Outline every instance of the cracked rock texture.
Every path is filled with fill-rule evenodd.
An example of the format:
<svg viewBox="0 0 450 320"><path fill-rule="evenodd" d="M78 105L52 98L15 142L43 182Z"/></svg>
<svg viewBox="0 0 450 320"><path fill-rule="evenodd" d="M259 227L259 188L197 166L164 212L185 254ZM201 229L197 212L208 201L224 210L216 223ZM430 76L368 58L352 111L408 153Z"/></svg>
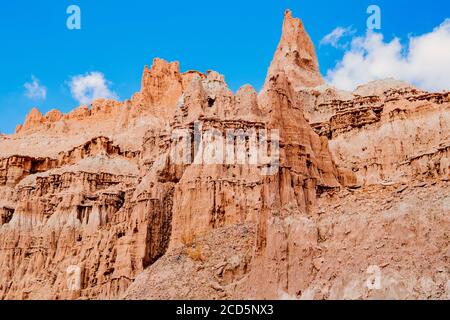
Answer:
<svg viewBox="0 0 450 320"><path fill-rule="evenodd" d="M141 90L129 100L121 102L101 99L66 114L53 110L44 115L34 108L13 135L0 135L0 299L360 299L381 298L408 299L450 299L450 188L450 92L430 93L393 79L380 80L362 86L349 93L325 85L320 73L314 47L301 22L286 10L280 41L261 93L246 84L234 94L227 86L224 76L216 72L181 72L178 63L155 59L151 68L144 68ZM216 138L208 140L208 131L225 135L230 130L243 133L232 137L234 151L232 161L221 159ZM236 150L251 150L254 137L268 147L267 154L259 154L240 159ZM254 135L258 131L279 133L279 141Z"/></svg>

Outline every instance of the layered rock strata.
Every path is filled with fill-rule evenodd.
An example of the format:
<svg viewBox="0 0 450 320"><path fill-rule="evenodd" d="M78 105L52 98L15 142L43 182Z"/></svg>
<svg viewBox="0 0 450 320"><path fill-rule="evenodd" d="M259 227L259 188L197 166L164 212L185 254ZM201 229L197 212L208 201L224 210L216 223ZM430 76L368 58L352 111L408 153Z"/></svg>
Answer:
<svg viewBox="0 0 450 320"><path fill-rule="evenodd" d="M144 68L141 90L129 100L122 102L101 99L66 114L54 110L43 116L37 109L32 110L14 135L0 136L0 299L164 299L187 298L246 299L250 298L279 299L446 298L449 291L449 168L449 93L427 93L395 80L379 81L362 86L353 92L339 91L324 84L312 44L301 22L286 10L281 39L262 90L258 93L247 84L235 94L229 89L223 76L215 72L180 72L179 64L155 59L152 68Z"/></svg>

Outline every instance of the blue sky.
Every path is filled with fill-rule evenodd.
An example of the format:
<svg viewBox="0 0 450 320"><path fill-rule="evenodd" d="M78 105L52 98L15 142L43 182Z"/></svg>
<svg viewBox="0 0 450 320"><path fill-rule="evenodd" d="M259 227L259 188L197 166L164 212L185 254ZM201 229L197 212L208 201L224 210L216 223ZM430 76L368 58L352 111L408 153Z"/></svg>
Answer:
<svg viewBox="0 0 450 320"><path fill-rule="evenodd" d="M284 9L290 8L294 15L302 19L316 47L322 74L326 75L344 55L346 49L320 44L321 39L339 26L352 28L355 32L353 36L362 36L366 33L367 7L371 4L377 4L382 10L382 33L386 42L398 36L406 45L409 37L430 32L450 17L450 3L445 0L421 1L368 1L362 0L316 1L273 1L158 1L130 0L126 1L98 0L50 0L32 1L17 0L0 2L0 38L2 45L0 52L0 132L11 133L32 107L37 107L44 113L54 108L67 112L79 105L72 95L69 85L71 77L96 71L103 73L108 82L109 89L123 100L128 98L140 88L141 73L144 65L151 64L154 57L180 61L182 71L192 69L203 71L213 69L223 74L233 91L248 82L257 89L261 87L280 36ZM66 26L66 8L73 3L81 8L82 30L68 30ZM46 88L45 100L26 97L24 84L32 82L32 76L39 80L40 85Z"/></svg>

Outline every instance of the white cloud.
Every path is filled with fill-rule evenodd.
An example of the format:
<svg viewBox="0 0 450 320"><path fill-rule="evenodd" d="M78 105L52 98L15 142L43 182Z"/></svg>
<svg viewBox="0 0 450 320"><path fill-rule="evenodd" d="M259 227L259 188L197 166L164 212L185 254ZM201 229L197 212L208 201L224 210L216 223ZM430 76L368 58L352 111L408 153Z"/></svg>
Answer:
<svg viewBox="0 0 450 320"><path fill-rule="evenodd" d="M341 45L339 43L342 38L353 35L356 31L351 28L353 27L338 27L328 34L320 41L320 45L330 45L336 48L345 47L346 47L346 44Z"/></svg>
<svg viewBox="0 0 450 320"><path fill-rule="evenodd" d="M109 89L110 82L105 79L104 74L97 72L92 72L84 75L80 75L72 77L69 84L72 95L79 103L84 105L89 104L93 101L99 98L112 99L118 99L117 94Z"/></svg>
<svg viewBox="0 0 450 320"><path fill-rule="evenodd" d="M32 76L32 82L28 82L24 84L25 90L25 96L33 100L45 100L46 98L47 93L47 89L45 86L41 85L39 79L37 79L33 74Z"/></svg>
<svg viewBox="0 0 450 320"><path fill-rule="evenodd" d="M328 71L326 80L339 89L352 90L357 86L374 80L387 78L391 77L408 82L420 88L431 91L450 90L450 20L449 18L431 32L420 36L410 37L408 46L402 46L399 39L395 38L389 42L384 42L383 35L369 31L364 37L357 37L352 40L351 47L344 55L341 61L337 63L336 67Z"/></svg>

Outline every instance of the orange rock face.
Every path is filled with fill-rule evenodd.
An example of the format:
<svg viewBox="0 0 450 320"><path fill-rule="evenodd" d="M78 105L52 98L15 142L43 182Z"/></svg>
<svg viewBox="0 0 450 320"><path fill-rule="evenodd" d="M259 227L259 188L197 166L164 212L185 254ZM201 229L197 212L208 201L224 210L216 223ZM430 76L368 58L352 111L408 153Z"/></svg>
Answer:
<svg viewBox="0 0 450 320"><path fill-rule="evenodd" d="M448 92L430 94L393 80L370 83L352 92L345 92L326 86L320 74L313 46L300 21L287 10L280 40L263 89L258 93L248 84L233 94L220 73L180 72L179 65L155 58L152 68L144 68L141 90L129 100L122 102L100 99L64 115L54 109L44 116L34 108L14 135L0 137L0 299L251 299L351 299L384 298L409 299L425 298L446 299L450 293L449 274L450 247L447 233L450 226L449 154L450 100Z"/></svg>
<svg viewBox="0 0 450 320"><path fill-rule="evenodd" d="M305 30L302 21L297 18L293 18L290 10L286 10L285 14L281 39L269 69L266 84L267 85L271 78L277 75L281 72L285 73L288 80L294 88L299 87L314 87L323 84L324 80L320 74L314 47L312 42Z"/></svg>
<svg viewBox="0 0 450 320"><path fill-rule="evenodd" d="M180 68L178 62L169 63L161 59L154 59L151 69L146 66L143 73L142 80L141 91L132 98L132 104L150 108L153 114L164 119L169 119L173 116L177 102L189 85L190 81L194 75L204 76L201 73L192 71L184 73L180 73Z"/></svg>

